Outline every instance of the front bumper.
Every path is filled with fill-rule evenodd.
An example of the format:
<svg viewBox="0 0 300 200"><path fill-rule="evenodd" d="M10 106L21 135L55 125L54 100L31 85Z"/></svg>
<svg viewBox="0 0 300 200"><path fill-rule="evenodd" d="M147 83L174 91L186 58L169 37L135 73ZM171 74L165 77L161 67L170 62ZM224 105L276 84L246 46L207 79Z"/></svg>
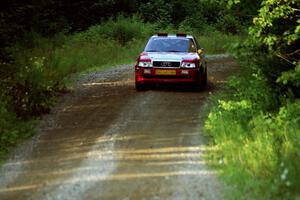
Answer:
<svg viewBox="0 0 300 200"><path fill-rule="evenodd" d="M165 83L168 84L185 83L189 84L190 83L192 84L198 82L200 78L200 69L198 68L189 69L183 68L143 68L135 66L135 79L137 84L157 84L161 83L161 84Z"/></svg>

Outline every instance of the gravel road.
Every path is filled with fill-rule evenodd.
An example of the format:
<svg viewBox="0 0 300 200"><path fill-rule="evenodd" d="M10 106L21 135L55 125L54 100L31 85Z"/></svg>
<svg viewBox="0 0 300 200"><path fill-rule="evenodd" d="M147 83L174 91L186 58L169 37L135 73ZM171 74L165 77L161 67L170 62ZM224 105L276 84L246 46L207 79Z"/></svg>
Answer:
<svg viewBox="0 0 300 200"><path fill-rule="evenodd" d="M209 56L209 84L207 90L200 92L185 91L184 89L168 88L156 88L152 90L137 93L134 88L134 81L133 66L126 65L88 74L78 80L75 85L73 91L61 97L57 105L50 114L45 117L37 128L38 135L18 146L0 170L0 199L22 200L27 199L39 200L44 199L71 199L146 200L180 200L223 199L222 192L222 186L217 180L214 172L205 165L203 155L212 149L205 145L205 139L201 134L200 114L203 105L209 95L221 88L227 77L237 71L237 67L233 60L224 55Z"/></svg>

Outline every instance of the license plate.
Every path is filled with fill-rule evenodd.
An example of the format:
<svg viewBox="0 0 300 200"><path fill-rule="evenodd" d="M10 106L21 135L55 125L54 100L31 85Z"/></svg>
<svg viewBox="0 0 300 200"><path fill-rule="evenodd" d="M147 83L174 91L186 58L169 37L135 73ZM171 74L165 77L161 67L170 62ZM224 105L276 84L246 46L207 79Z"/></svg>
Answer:
<svg viewBox="0 0 300 200"><path fill-rule="evenodd" d="M176 75L176 70L156 70L155 73L157 75Z"/></svg>

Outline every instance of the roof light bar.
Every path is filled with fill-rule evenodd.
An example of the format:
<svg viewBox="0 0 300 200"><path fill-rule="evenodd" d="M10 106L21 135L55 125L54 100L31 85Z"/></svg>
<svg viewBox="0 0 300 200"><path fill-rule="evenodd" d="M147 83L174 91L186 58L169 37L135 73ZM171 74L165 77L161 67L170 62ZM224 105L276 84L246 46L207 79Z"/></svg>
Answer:
<svg viewBox="0 0 300 200"><path fill-rule="evenodd" d="M187 34L185 33L177 33L176 36L179 37L187 37Z"/></svg>
<svg viewBox="0 0 300 200"><path fill-rule="evenodd" d="M157 36L168 36L168 33L157 33Z"/></svg>

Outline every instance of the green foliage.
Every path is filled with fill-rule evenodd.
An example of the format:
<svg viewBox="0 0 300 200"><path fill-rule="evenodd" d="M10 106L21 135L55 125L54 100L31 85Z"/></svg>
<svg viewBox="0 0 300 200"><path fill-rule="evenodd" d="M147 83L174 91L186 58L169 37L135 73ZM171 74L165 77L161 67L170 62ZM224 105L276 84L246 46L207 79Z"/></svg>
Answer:
<svg viewBox="0 0 300 200"><path fill-rule="evenodd" d="M37 116L44 113L48 113L53 103L52 97L55 97L55 92L59 90L59 82L52 76L56 73L54 71L47 69L45 57L31 57L23 61L25 62L17 63L16 64L22 67L18 73L16 74L14 82L12 82L13 87L10 94L13 98L13 102L14 109L17 115L24 118L31 116Z"/></svg>
<svg viewBox="0 0 300 200"><path fill-rule="evenodd" d="M242 36L238 35L225 34L215 30L213 27L206 27L206 31L198 33L194 33L194 34L197 38L200 44L205 50L207 54L216 54L229 53L230 49L235 44L241 41L242 40Z"/></svg>
<svg viewBox="0 0 300 200"><path fill-rule="evenodd" d="M229 81L229 88L231 91L213 98L215 105L210 112L206 121L205 126L207 132L213 139L219 150L213 157L218 158L214 162L222 168L222 174L227 182L237 187L230 196L235 199L293 199L300 196L299 189L300 171L300 142L300 101L289 102L286 106L281 107L277 112L270 113L266 111L268 107L276 107L276 102L272 102L272 95L273 91L267 83L257 75L252 75L252 78L244 79L239 79L235 78Z"/></svg>
<svg viewBox="0 0 300 200"><path fill-rule="evenodd" d="M265 0L262 4L259 14L253 21L255 25L250 30L250 34L257 40L268 48L269 53L274 56L278 57L279 62L276 62L276 68L280 68L280 72L276 78L277 83L285 86L288 90L293 92L295 96L300 96L299 91L298 93L300 80L299 71L299 60L300 54L299 50L300 36L300 13L299 9L300 5L300 1L282 1L284 0L277 1Z"/></svg>
<svg viewBox="0 0 300 200"><path fill-rule="evenodd" d="M218 159L215 163L220 161L223 174L226 181L236 187L230 197L234 199L300 199L300 193L300 163L300 137L300 129L299 56L299 1L285 1L263 0L257 16L253 19L254 25L249 29L250 38L235 47L235 54L241 62L241 74L239 78L229 79L227 92L211 99L215 102L206 121L206 130L220 150L213 156ZM231 6L240 1L226 1Z"/></svg>
<svg viewBox="0 0 300 200"><path fill-rule="evenodd" d="M71 31L83 30L94 24L98 23L107 18L115 15L120 12L128 13L136 9L134 0L118 0L120 1L110 0L103 1L95 0L79 0L71 2L69 1L54 0L34 1L28 1L16 0L12 1L8 0L3 0L0 10L0 31L1 35L0 40L0 47L3 43L10 44L7 42L14 42L14 40L22 38L29 31L33 31L45 36L52 36L59 32L66 30Z"/></svg>
<svg viewBox="0 0 300 200"><path fill-rule="evenodd" d="M177 1L179 0L173 2L173 12L172 16L174 16L172 20L175 24L181 23L183 21L187 19L190 23L189 25L196 29L200 31L204 27L202 26L212 25L216 24L218 20L218 17L222 17L224 13L228 10L218 3L219 2L207 0L201 1L195 1L191 0L183 1Z"/></svg>
<svg viewBox="0 0 300 200"><path fill-rule="evenodd" d="M240 33L242 30L242 25L243 23L250 20L239 16L232 10L228 10L225 6L221 4L217 1L206 0L198 1L188 0L184 1L174 0L167 2L163 0L152 0L146 3L142 3L139 10L139 14L147 21L157 23L162 28L174 25L181 30L183 26L189 28L188 30L194 29L198 32L205 32L206 28L211 26L215 26L217 30L227 33Z"/></svg>
<svg viewBox="0 0 300 200"><path fill-rule="evenodd" d="M56 48L56 44L53 44L52 41L41 38L34 34L35 39L32 41L31 48L22 46L22 44L17 45L9 49L9 51L14 60L14 61L7 64L9 68L13 69L10 75L1 80L0 83L3 95L1 99L8 103L10 109L14 111L18 117L21 117L25 119L34 116L38 116L45 113L48 113L53 103L53 97L56 96L57 92L62 90L63 88L59 81L60 81L55 70L48 65L49 59L48 55L52 54L53 49Z"/></svg>
<svg viewBox="0 0 300 200"><path fill-rule="evenodd" d="M73 37L75 41L97 42L101 42L104 40L113 40L119 44L124 45L134 39L137 40L146 38L150 35L155 32L155 26L151 24L145 23L139 18L135 16L127 18L122 15L118 15L115 19L111 18L109 20L98 25L92 26L86 31L77 33Z"/></svg>
<svg viewBox="0 0 300 200"><path fill-rule="evenodd" d="M171 17L172 5L164 0L151 0L146 3L145 3L140 6L139 11L145 20L153 23L157 23L161 25L160 26L164 27L169 25L171 22Z"/></svg>
<svg viewBox="0 0 300 200"><path fill-rule="evenodd" d="M31 123L25 122L18 119L16 117L13 112L9 112L6 108L7 107L4 102L0 101L0 161L2 160L8 151L10 147L14 146L18 141L20 141L25 138L29 137L33 132L32 128Z"/></svg>
<svg viewBox="0 0 300 200"><path fill-rule="evenodd" d="M242 29L241 21L237 18L234 16L230 14L225 14L225 15L220 17L217 22L216 24L216 28L221 31L225 33L229 33L236 34L242 31L243 27Z"/></svg>

